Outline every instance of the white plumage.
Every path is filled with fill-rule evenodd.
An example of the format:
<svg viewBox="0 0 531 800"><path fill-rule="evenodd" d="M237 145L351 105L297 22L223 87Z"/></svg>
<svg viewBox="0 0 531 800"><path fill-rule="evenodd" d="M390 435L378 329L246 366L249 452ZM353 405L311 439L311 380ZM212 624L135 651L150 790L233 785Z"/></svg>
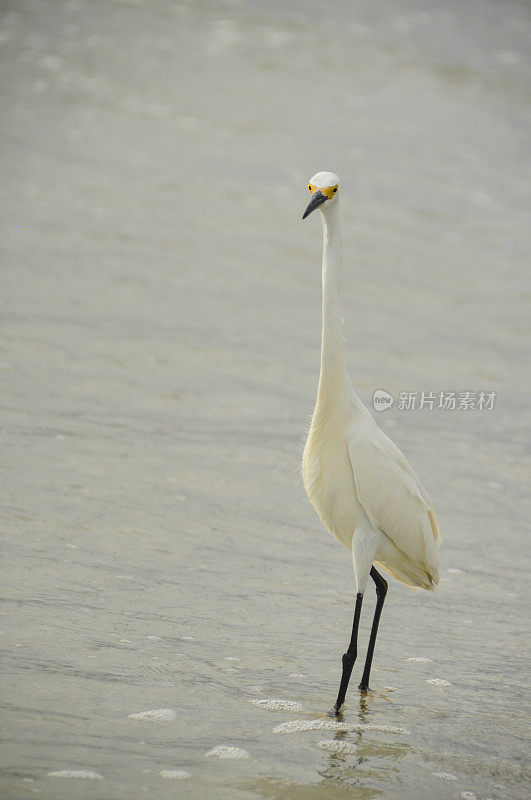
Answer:
<svg viewBox="0 0 531 800"><path fill-rule="evenodd" d="M403 453L378 426L353 389L348 377L344 358L339 279L342 255L342 246L339 213L339 179L334 173L320 172L308 184L313 196L304 216L320 207L323 224L323 265L322 269L323 313L321 368L316 404L303 456L302 475L307 494L327 530L352 553L358 597L362 597L374 563L409 587L431 589L438 583L437 552L441 538L431 499Z"/></svg>

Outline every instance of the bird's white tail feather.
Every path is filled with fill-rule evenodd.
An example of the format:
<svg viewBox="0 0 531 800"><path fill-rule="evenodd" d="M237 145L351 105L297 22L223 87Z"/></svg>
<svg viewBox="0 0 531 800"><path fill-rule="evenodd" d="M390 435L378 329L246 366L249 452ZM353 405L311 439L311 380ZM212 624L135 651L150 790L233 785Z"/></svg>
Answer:
<svg viewBox="0 0 531 800"><path fill-rule="evenodd" d="M394 577L410 589L414 591L420 588L430 591L433 591L438 582L438 576L432 576L420 567L416 568L410 563L407 568L401 569L395 566L391 567L381 562L375 562L376 565L393 577Z"/></svg>
<svg viewBox="0 0 531 800"><path fill-rule="evenodd" d="M385 535L380 545L377 564L388 573L412 589L421 588L432 591L439 582L438 570L434 564L428 565L410 558L399 549L390 538Z"/></svg>

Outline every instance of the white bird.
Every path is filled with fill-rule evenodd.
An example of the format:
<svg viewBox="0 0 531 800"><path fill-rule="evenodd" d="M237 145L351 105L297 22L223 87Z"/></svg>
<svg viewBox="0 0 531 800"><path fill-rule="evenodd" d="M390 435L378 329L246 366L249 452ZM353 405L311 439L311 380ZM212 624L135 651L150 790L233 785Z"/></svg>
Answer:
<svg viewBox="0 0 531 800"><path fill-rule="evenodd" d="M377 565L410 588L432 590L438 582L437 553L441 538L431 499L403 453L378 426L353 389L348 376L344 357L340 297L340 269L342 261L342 239L339 210L339 177L333 173L319 172L311 178L308 188L313 196L302 219L320 207L323 226L321 367L316 403L303 455L302 474L307 495L328 532L352 552L357 592L351 640L342 660L343 668L339 691L333 713L340 714L357 654L357 641L362 602L369 575L376 585L377 600L363 675L359 687L362 692L368 692L370 671L380 616L387 590L387 582L372 565Z"/></svg>

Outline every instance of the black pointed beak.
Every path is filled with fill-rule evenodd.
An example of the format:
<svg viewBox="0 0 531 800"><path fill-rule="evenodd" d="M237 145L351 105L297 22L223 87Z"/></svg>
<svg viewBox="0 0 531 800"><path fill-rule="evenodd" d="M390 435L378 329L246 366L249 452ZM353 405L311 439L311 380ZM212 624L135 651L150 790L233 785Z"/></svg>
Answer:
<svg viewBox="0 0 531 800"><path fill-rule="evenodd" d="M322 194L320 190L316 190L313 196L302 217L304 219L327 200L327 196Z"/></svg>

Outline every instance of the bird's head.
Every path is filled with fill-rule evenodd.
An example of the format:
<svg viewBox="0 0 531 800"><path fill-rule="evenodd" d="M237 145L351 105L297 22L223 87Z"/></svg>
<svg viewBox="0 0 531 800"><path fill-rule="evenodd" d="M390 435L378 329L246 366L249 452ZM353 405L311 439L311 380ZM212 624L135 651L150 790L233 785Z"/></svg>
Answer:
<svg viewBox="0 0 531 800"><path fill-rule="evenodd" d="M313 196L305 211L302 218L304 219L317 208L320 207L323 212L326 212L336 204L339 193L339 179L337 175L331 172L319 172L311 178L308 185L308 189Z"/></svg>

